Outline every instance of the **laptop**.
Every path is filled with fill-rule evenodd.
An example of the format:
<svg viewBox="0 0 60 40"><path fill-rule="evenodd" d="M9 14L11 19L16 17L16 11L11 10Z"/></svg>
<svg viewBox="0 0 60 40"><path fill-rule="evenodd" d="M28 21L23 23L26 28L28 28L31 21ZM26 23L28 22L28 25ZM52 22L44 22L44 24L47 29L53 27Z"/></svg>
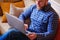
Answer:
<svg viewBox="0 0 60 40"><path fill-rule="evenodd" d="M25 34L26 34L26 32L24 28L24 22L16 17L10 14L6 14L7 19L8 23L11 27L11 28L15 28L21 32Z"/></svg>

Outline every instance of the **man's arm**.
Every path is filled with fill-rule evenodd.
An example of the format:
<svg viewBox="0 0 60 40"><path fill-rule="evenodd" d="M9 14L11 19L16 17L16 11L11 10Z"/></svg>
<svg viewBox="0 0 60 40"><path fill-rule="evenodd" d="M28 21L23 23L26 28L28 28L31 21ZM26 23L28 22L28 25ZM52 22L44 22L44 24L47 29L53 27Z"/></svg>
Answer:
<svg viewBox="0 0 60 40"><path fill-rule="evenodd" d="M55 36L58 25L58 20L59 18L57 14L54 14L50 16L49 19L48 25L47 32L43 33L35 33L37 34L37 38L40 39L49 39L50 38L51 39Z"/></svg>
<svg viewBox="0 0 60 40"><path fill-rule="evenodd" d="M19 17L19 19L23 21L27 18L30 17L31 14L33 10L34 5L31 5L30 7L25 10L24 9L24 13L23 11Z"/></svg>

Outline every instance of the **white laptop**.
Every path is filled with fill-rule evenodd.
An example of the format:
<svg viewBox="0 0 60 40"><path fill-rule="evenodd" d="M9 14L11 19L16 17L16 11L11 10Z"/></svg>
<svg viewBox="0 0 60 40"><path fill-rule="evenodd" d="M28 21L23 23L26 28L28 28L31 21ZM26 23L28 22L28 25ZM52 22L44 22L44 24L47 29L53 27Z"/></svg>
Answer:
<svg viewBox="0 0 60 40"><path fill-rule="evenodd" d="M15 28L25 34L26 34L25 30L24 29L24 22L23 24L22 20L20 20L16 17L12 15L8 14L6 14L7 20L9 25L13 28Z"/></svg>

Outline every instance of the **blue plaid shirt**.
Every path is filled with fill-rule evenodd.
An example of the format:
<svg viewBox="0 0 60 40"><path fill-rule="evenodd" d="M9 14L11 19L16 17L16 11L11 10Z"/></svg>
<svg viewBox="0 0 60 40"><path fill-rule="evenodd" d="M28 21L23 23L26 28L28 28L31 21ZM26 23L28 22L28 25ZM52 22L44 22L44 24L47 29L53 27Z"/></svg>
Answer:
<svg viewBox="0 0 60 40"><path fill-rule="evenodd" d="M58 16L55 11L54 11L50 5L49 3L48 5L43 8L40 10L39 11L36 7L36 5L33 5L31 6L22 13L19 17L19 19L24 21L26 18L30 17L31 21L29 26L28 31L35 32L37 35L37 40L51 40L53 37L56 31L58 23Z"/></svg>

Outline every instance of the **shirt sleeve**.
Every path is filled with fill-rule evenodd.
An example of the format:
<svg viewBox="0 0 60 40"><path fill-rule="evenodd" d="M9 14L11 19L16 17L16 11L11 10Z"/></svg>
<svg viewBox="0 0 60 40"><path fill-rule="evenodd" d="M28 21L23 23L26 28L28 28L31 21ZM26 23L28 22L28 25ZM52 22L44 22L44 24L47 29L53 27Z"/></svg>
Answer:
<svg viewBox="0 0 60 40"><path fill-rule="evenodd" d="M43 39L51 39L55 36L58 25L58 20L59 18L57 14L52 14L49 18L48 26L47 31L48 32L42 33L35 33L37 34L37 38L38 40Z"/></svg>
<svg viewBox="0 0 60 40"><path fill-rule="evenodd" d="M24 13L23 11L19 17L19 19L23 21L23 23L25 19L29 17L30 17L31 14L33 10L32 11L33 5L30 6L30 7L25 10L24 9Z"/></svg>

